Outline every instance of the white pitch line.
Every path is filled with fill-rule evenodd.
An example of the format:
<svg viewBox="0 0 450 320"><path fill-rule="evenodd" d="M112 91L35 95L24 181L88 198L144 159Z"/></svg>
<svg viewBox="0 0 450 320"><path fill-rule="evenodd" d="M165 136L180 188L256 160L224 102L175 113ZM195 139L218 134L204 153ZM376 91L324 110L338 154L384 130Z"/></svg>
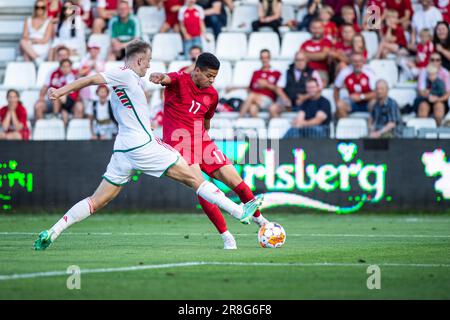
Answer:
<svg viewBox="0 0 450 320"><path fill-rule="evenodd" d="M365 267L372 264L366 263L332 263L328 262L318 263L274 263L242 262L213 262L195 261L193 262L162 264L124 267L110 268L86 269L80 269L80 274L108 273L113 272L122 272L137 271L153 269L175 268L195 266L237 266L284 267ZM0 281L23 279L27 279L47 277L58 276L66 276L72 274L65 271L52 271L48 272L44 272L4 275L0 275ZM441 264L395 263L380 263L375 264L382 267L404 267L427 268L449 268L450 264Z"/></svg>
<svg viewBox="0 0 450 320"><path fill-rule="evenodd" d="M288 237L348 237L383 238L450 238L450 235L427 235L413 234L409 235L405 234L359 234L294 234L288 233ZM187 235L194 236L211 236L218 235L215 233L164 233L160 232L150 233L118 233L96 232L67 232L62 235L82 235L105 236L112 236L116 235L121 236L183 236ZM33 235L37 236L37 233L27 232L0 232L0 236L29 235ZM254 233L236 233L236 236L255 236L256 232Z"/></svg>

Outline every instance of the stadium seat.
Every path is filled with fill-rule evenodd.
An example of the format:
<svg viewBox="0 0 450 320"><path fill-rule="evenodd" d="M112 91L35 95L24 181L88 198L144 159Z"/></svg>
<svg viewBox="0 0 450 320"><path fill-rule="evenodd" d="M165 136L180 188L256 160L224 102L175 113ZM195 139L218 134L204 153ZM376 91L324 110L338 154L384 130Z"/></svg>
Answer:
<svg viewBox="0 0 450 320"><path fill-rule="evenodd" d="M234 61L243 59L247 53L247 39L245 34L241 32L227 32L223 33L220 33L217 40L216 53L218 58L221 59Z"/></svg>
<svg viewBox="0 0 450 320"><path fill-rule="evenodd" d="M377 33L373 31L363 31L362 34L365 40L367 52L368 54L368 60L371 60L375 55L378 50L379 42Z"/></svg>
<svg viewBox="0 0 450 320"><path fill-rule="evenodd" d="M271 53L271 58L278 58L280 51L280 46L279 39L278 35L274 32L252 32L249 37L248 49L247 58L250 59L259 59L261 49L268 49Z"/></svg>
<svg viewBox="0 0 450 320"><path fill-rule="evenodd" d="M14 88L18 90L32 88L35 86L36 78L36 74L35 65L31 62L10 62L7 66L3 86L6 88Z"/></svg>
<svg viewBox="0 0 450 320"><path fill-rule="evenodd" d="M398 70L395 60L372 60L369 64L373 71L374 71L376 80L383 79L388 82L390 88L393 88L398 82Z"/></svg>
<svg viewBox="0 0 450 320"><path fill-rule="evenodd" d="M7 105L8 101L7 103L7 90L0 90L0 108Z"/></svg>
<svg viewBox="0 0 450 320"><path fill-rule="evenodd" d="M203 36L201 40L202 42L202 48L203 52L207 52L215 54L216 49L216 45L214 36L212 33L208 32L207 32L204 38Z"/></svg>
<svg viewBox="0 0 450 320"><path fill-rule="evenodd" d="M165 14L165 10L163 8L159 8L155 6L142 6L138 8L137 16L141 23L142 31L147 34L154 34L158 33L166 18Z"/></svg>
<svg viewBox="0 0 450 320"><path fill-rule="evenodd" d="M270 139L281 139L291 127L291 122L289 119L283 118L275 118L271 120L270 121L268 127L268 132L267 137Z"/></svg>
<svg viewBox="0 0 450 320"><path fill-rule="evenodd" d="M90 121L89 119L73 119L69 122L67 130L67 135L66 139L69 140L90 140L91 138Z"/></svg>
<svg viewBox="0 0 450 320"><path fill-rule="evenodd" d="M338 121L336 129L336 139L357 139L365 137L368 135L368 127L366 119L352 118L343 118Z"/></svg>
<svg viewBox="0 0 450 320"><path fill-rule="evenodd" d="M191 65L193 63L189 60L176 60L171 62L170 61L167 72L178 72L181 68L186 67Z"/></svg>
<svg viewBox="0 0 450 320"><path fill-rule="evenodd" d="M237 120L235 119L239 118L239 113L237 112L219 112L215 114L214 119L224 119Z"/></svg>
<svg viewBox="0 0 450 320"><path fill-rule="evenodd" d="M152 94L150 100L150 105L151 109L152 109L157 106L161 104L162 102L161 96L162 92L162 90L155 90L151 92L153 93Z"/></svg>
<svg viewBox="0 0 450 320"><path fill-rule="evenodd" d="M394 88L389 90L389 97L390 97L396 101L400 109L404 107L408 104L412 106L416 97L417 97L417 91L413 89L402 89Z"/></svg>
<svg viewBox="0 0 450 320"><path fill-rule="evenodd" d="M296 19L294 6L292 5L287 4L284 2L283 1L282 10L282 17L283 23L294 20Z"/></svg>
<svg viewBox="0 0 450 320"><path fill-rule="evenodd" d="M53 62L45 61L47 62L42 62L39 66L38 70L36 83L35 87L38 89L41 89L50 73L54 71L58 68L59 64L58 62Z"/></svg>
<svg viewBox="0 0 450 320"><path fill-rule="evenodd" d="M281 118L290 120L291 122L296 116L297 118L298 112L284 112L282 113L281 114Z"/></svg>
<svg viewBox="0 0 450 320"><path fill-rule="evenodd" d="M407 121L406 126L409 127L414 128L415 135L417 136L420 129L433 129L437 128L437 126L436 121L432 118L412 118ZM429 133L425 135L425 138L430 138L432 139L437 138L437 134Z"/></svg>
<svg viewBox="0 0 450 320"><path fill-rule="evenodd" d="M370 113L368 112L352 112L354 113L350 113L349 116L350 118L367 119L365 120L369 119L370 115Z"/></svg>
<svg viewBox="0 0 450 320"><path fill-rule="evenodd" d="M211 128L208 132L209 135L211 139L216 140L232 140L234 137L234 132L232 128L222 129Z"/></svg>
<svg viewBox="0 0 450 320"><path fill-rule="evenodd" d="M175 60L183 51L183 44L182 39L179 33L159 33L154 36L152 43L153 52L152 53L152 58L155 60L160 60L165 62L169 62Z"/></svg>
<svg viewBox="0 0 450 320"><path fill-rule="evenodd" d="M160 85L158 85L150 82L149 79L150 74L155 72L166 73L167 71L164 63L160 61L152 61L150 64L150 68L148 69L146 74L144 78L143 79L146 86L148 90L155 90L160 89L163 87Z"/></svg>
<svg viewBox="0 0 450 320"><path fill-rule="evenodd" d="M24 25L24 20L15 20L3 19L1 20L0 21L0 38L7 40L11 40L22 34ZM9 36L13 36L13 38L11 37Z"/></svg>
<svg viewBox="0 0 450 320"><path fill-rule="evenodd" d="M214 117L211 121L211 128L216 129L224 129L233 128L233 123L231 120L227 119Z"/></svg>
<svg viewBox="0 0 450 320"><path fill-rule="evenodd" d="M236 6L233 13L232 18L230 30L231 31L251 32L252 28L251 23L258 19L258 11L256 5L244 5L240 6Z"/></svg>
<svg viewBox="0 0 450 320"><path fill-rule="evenodd" d="M238 118L235 123L235 133L238 138L245 138L243 137L265 139L267 136L267 131L264 119L258 118Z"/></svg>
<svg viewBox="0 0 450 320"><path fill-rule="evenodd" d="M34 106L36 102L39 98L40 91L38 90L26 90L28 91L23 91L21 94L20 99L22 102L27 111L27 118L30 119L34 119L34 115L35 109L34 111Z"/></svg>
<svg viewBox="0 0 450 320"><path fill-rule="evenodd" d="M308 32L286 32L283 36L282 41L280 58L293 60L296 52L298 52L300 48L303 43L311 38L311 34Z"/></svg>
<svg viewBox="0 0 450 320"><path fill-rule="evenodd" d="M245 60L239 61L235 64L233 75L232 86L243 87L248 87L252 76L253 72L261 68L261 62L256 60Z"/></svg>
<svg viewBox="0 0 450 320"><path fill-rule="evenodd" d="M283 3L285 5L291 5L297 7L305 7L308 2L308 0L284 0Z"/></svg>
<svg viewBox="0 0 450 320"><path fill-rule="evenodd" d="M100 52L99 57L104 60L107 60L109 48L110 48L110 44L111 40L109 35L107 34L92 34L89 38L88 43L94 42L100 45Z"/></svg>
<svg viewBox="0 0 450 320"><path fill-rule="evenodd" d="M13 47L0 47L0 61L8 62L13 61L16 59L16 49Z"/></svg>
<svg viewBox="0 0 450 320"><path fill-rule="evenodd" d="M219 90L224 89L230 85L232 80L233 73L231 63L228 61L221 61L220 69L214 83L214 87Z"/></svg>
<svg viewBox="0 0 450 320"><path fill-rule="evenodd" d="M65 140L65 135L64 124L62 120L58 119L40 119L36 121L33 136L33 140Z"/></svg>
<svg viewBox="0 0 450 320"><path fill-rule="evenodd" d="M272 69L280 71L282 74L286 72L292 62L291 60L273 60L272 59L271 64Z"/></svg>
<svg viewBox="0 0 450 320"><path fill-rule="evenodd" d="M334 98L334 90L331 88L327 88L322 90L322 96L327 99L330 103L331 107L331 113L333 116L336 112L336 106Z"/></svg>

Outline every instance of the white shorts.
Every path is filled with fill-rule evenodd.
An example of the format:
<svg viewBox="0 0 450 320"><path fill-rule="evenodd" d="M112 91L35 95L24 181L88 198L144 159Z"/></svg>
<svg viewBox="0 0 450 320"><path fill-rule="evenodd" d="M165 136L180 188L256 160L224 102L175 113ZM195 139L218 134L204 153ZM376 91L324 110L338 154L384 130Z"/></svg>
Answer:
<svg viewBox="0 0 450 320"><path fill-rule="evenodd" d="M176 163L181 156L177 151L157 138L155 138L150 142L143 146L133 150L125 152L114 152L107 167L106 173L102 176L105 180L114 185L119 186L123 185L130 181L136 170L138 170L145 174L156 177L161 177L172 166Z"/></svg>

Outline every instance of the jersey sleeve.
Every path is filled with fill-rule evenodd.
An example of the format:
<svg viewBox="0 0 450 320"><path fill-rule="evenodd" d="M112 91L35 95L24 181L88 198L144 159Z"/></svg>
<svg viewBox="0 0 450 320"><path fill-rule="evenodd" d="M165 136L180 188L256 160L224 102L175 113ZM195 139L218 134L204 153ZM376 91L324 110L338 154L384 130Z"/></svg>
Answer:
<svg viewBox="0 0 450 320"><path fill-rule="evenodd" d="M214 97L214 100L210 107L208 111L205 115L205 119L212 119L215 113L216 107L217 109L218 101L218 96L217 93Z"/></svg>
<svg viewBox="0 0 450 320"><path fill-rule="evenodd" d="M130 75L128 69L120 68L113 68L113 69L103 72L99 74L105 79L106 83L107 84L111 86L122 86L127 87L131 82Z"/></svg>
<svg viewBox="0 0 450 320"><path fill-rule="evenodd" d="M179 83L180 77L182 72L181 71L179 72L175 72L167 73L167 76L170 78L171 82L170 86L177 85Z"/></svg>

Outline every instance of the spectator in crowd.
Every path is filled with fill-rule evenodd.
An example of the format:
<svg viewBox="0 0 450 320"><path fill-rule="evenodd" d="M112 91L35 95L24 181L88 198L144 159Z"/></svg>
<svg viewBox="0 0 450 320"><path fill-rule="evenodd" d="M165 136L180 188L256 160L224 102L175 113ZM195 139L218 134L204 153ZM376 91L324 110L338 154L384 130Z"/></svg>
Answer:
<svg viewBox="0 0 450 320"><path fill-rule="evenodd" d="M36 113L36 119L42 119L45 113L53 112L53 116L56 117L62 116L65 125L67 125L70 113L76 118L83 118L84 109L82 103L78 101L79 92L77 91L53 101L48 100L46 94L49 88L52 87L58 89L69 83L75 81L77 77L77 72L72 69L72 63L70 59L63 59L60 63L59 67L55 72L54 70L41 90L41 97L45 97L46 100L41 99L35 104Z"/></svg>
<svg viewBox="0 0 450 320"><path fill-rule="evenodd" d="M63 9L59 18L55 36L49 56L49 61L54 61L56 49L61 46L69 47L71 56L77 56L81 57L85 52L85 33L84 24L80 16L74 11L74 7L72 1L66 1L63 6Z"/></svg>
<svg viewBox="0 0 450 320"><path fill-rule="evenodd" d="M191 65L184 67L179 70L179 72L191 73L195 68L195 65L197 57L202 53L202 48L198 46L192 46L189 51L189 54L190 60L192 63Z"/></svg>
<svg viewBox="0 0 450 320"><path fill-rule="evenodd" d="M140 7L145 6L151 6L160 7L162 0L134 0L133 6L134 6L135 13L137 13Z"/></svg>
<svg viewBox="0 0 450 320"><path fill-rule="evenodd" d="M111 44L109 56L108 60L122 60L125 55L125 47L132 41L136 39L140 39L142 34L141 27L139 20L135 15L131 13L131 9L127 0L122 0L118 5L118 14L111 19L109 25L109 31L111 38Z"/></svg>
<svg viewBox="0 0 450 320"><path fill-rule="evenodd" d="M330 40L323 38L323 26L321 20L313 20L310 26L310 30L313 38L303 43L300 49L306 56L309 62L308 63L309 67L313 69L318 71L321 77L321 78L325 88L328 83L329 79L328 70L328 63L329 55L332 44Z"/></svg>
<svg viewBox="0 0 450 320"><path fill-rule="evenodd" d="M354 29L356 33L360 33L362 31L356 19L356 15L353 6L349 5L346 5L342 7L341 11L342 21L340 24L340 29L338 35L342 35L342 26L348 24L353 25Z"/></svg>
<svg viewBox="0 0 450 320"><path fill-rule="evenodd" d="M434 3L436 7L441 13L443 17L443 21L447 23L450 23L450 1L446 0L434 0Z"/></svg>
<svg viewBox="0 0 450 320"><path fill-rule="evenodd" d="M319 18L323 25L324 31L324 37L333 43L335 43L337 39L338 33L338 29L335 23L331 20L334 15L334 13L333 9L329 6L322 6L322 7L319 11Z"/></svg>
<svg viewBox="0 0 450 320"><path fill-rule="evenodd" d="M419 40L419 34L421 30L426 28L433 31L438 22L442 21L443 19L441 12L432 4L432 0L421 0L422 10L416 11L413 16L412 21L411 46L415 46L416 42L420 41Z"/></svg>
<svg viewBox="0 0 450 320"><path fill-rule="evenodd" d="M108 25L110 20L111 19L118 14L117 8L121 1L127 1L130 8L133 8L133 0L97 0L96 13L96 17L93 22L92 33L96 34L97 33L103 33L105 29Z"/></svg>
<svg viewBox="0 0 450 320"><path fill-rule="evenodd" d="M163 5L166 19L161 28L159 32L164 33L170 30L171 29L175 32L180 32L180 28L178 18L178 13L180 9L184 4L184 0L160 0L159 3Z"/></svg>
<svg viewBox="0 0 450 320"><path fill-rule="evenodd" d="M89 0L72 0L74 6L78 7L79 12L78 13L81 17L86 27L91 28L93 24L93 17L91 7L91 1Z"/></svg>
<svg viewBox="0 0 450 320"><path fill-rule="evenodd" d="M205 17L203 8L197 5L196 4L196 0L186 0L186 4L179 10L178 19L180 22L180 26L184 41L184 50L185 58L189 60L189 52L191 47L194 46L202 47L202 37L204 36L206 29L204 22L204 17Z"/></svg>
<svg viewBox="0 0 450 320"><path fill-rule="evenodd" d="M50 44L53 31L53 26L50 19L47 18L46 13L46 2L43 0L39 0L35 2L32 16L27 18L24 23L24 28L21 40L20 41L20 45L25 61L34 61L38 64L47 59L50 48Z"/></svg>
<svg viewBox="0 0 450 320"><path fill-rule="evenodd" d="M335 15L333 18L334 22L338 25L344 24L342 10L345 6L349 7L353 9L353 0L323 0L322 3L331 7L335 13Z"/></svg>
<svg viewBox="0 0 450 320"><path fill-rule="evenodd" d="M368 121L369 133L369 137L374 138L386 138L401 137L402 119L398 105L395 100L394 100L388 96L389 90L389 84L384 80L378 80L376 84L376 99Z"/></svg>
<svg viewBox="0 0 450 320"><path fill-rule="evenodd" d="M205 17L205 23L206 27L212 28L214 36L216 40L223 27L225 27L227 23L227 15L225 9L225 5L223 0L197 0L198 5L203 8Z"/></svg>
<svg viewBox="0 0 450 320"><path fill-rule="evenodd" d="M316 79L321 90L323 88L322 81L318 72L309 67L307 58L305 54L301 52L297 52L295 55L294 63L290 65L284 76L282 76L278 84L281 87L283 87L283 78L285 80L284 88L284 92L290 100L290 104L292 107L292 111L298 111L300 106L307 100L308 96L306 89L306 81L311 78ZM271 118L279 117L281 113L285 110L284 106L279 103L276 103L271 106L269 110Z"/></svg>
<svg viewBox="0 0 450 320"><path fill-rule="evenodd" d="M352 41L352 54L354 53L358 53L362 54L366 62L368 58L368 53L364 36L361 34L355 34Z"/></svg>
<svg viewBox="0 0 450 320"><path fill-rule="evenodd" d="M14 89L7 90L7 97L8 105L0 108L0 140L29 140L30 132L27 123L27 113L25 108L20 101L20 96L18 91Z"/></svg>
<svg viewBox="0 0 450 320"><path fill-rule="evenodd" d="M282 4L280 0L259 0L258 9L258 20L252 22L252 31L258 31L262 27L269 27L275 32L279 35L281 41L281 36L279 30L280 25L281 27L282 19L281 15L282 13Z"/></svg>
<svg viewBox="0 0 450 320"><path fill-rule="evenodd" d="M270 50L264 49L260 53L260 59L262 64L262 68L254 72L252 76L249 88L249 95L241 107L240 116L243 117L248 113L253 117L257 117L259 110L263 110L268 111L272 104L274 104L278 95L283 99L284 103L290 106L290 101L282 89L278 85L281 75L280 71L272 69L270 64L271 58Z"/></svg>
<svg viewBox="0 0 450 320"><path fill-rule="evenodd" d="M114 118L111 105L109 98L109 88L105 85L99 85L96 90L97 99L91 102L91 103L87 109L86 112L90 120L91 128L92 140L101 140L112 139L117 133L117 124Z"/></svg>
<svg viewBox="0 0 450 320"><path fill-rule="evenodd" d="M353 52L353 39L355 35L355 32L352 24L347 24L342 27L342 33L341 40L337 42L334 46L334 50L330 50L330 57L335 65L336 65L335 74L337 74L343 69L350 63L350 57Z"/></svg>
<svg viewBox="0 0 450 320"><path fill-rule="evenodd" d="M408 46L404 30L400 24L398 24L398 12L390 9L386 10L385 17L385 24L380 31L381 42L379 45L378 50L375 57L377 59L386 59L389 54L399 54L400 49L407 50L407 45Z"/></svg>
<svg viewBox="0 0 450 320"><path fill-rule="evenodd" d="M47 17L55 24L57 24L61 13L63 4L61 0L47 0L47 9L46 7L47 13Z"/></svg>
<svg viewBox="0 0 450 320"><path fill-rule="evenodd" d="M306 100L300 105L298 114L292 123L292 128L289 129L283 138L325 138L329 137L329 126L331 119L331 106L329 101L325 98L321 96L321 88L318 82L315 78L309 78L306 82Z"/></svg>
<svg viewBox="0 0 450 320"><path fill-rule="evenodd" d="M323 5L323 1L321 0L308 0L307 7L307 13L305 17L300 21L297 24L297 29L300 31L307 30L309 27L311 22L315 19L319 18L319 12Z"/></svg>
<svg viewBox="0 0 450 320"><path fill-rule="evenodd" d="M436 51L441 54L442 58L442 66L450 72L450 31L449 24L445 22L439 22L436 26L434 30L434 37L433 41Z"/></svg>
<svg viewBox="0 0 450 320"><path fill-rule="evenodd" d="M351 58L351 66L348 67L340 72L334 83L334 98L336 102L337 110L337 116L339 119L347 117L348 113L359 112L368 112L370 102L375 98L374 85L374 73L369 67L364 65L365 60L362 54L354 53ZM340 90L344 88L348 90L349 97L345 99L340 99Z"/></svg>
<svg viewBox="0 0 450 320"><path fill-rule="evenodd" d="M416 80L419 74L422 69L428 66L431 54L436 50L432 41L432 36L430 30L425 28L421 30L419 36L420 42L417 46L416 50L415 60L411 60L409 56L403 56L398 60L399 64L402 69L405 80Z"/></svg>
<svg viewBox="0 0 450 320"><path fill-rule="evenodd" d="M398 12L399 23L403 28L405 30L409 30L411 24L411 20L414 12L413 9L412 5L411 0L387 0L386 3L386 8Z"/></svg>
<svg viewBox="0 0 450 320"><path fill-rule="evenodd" d="M100 56L100 52L101 46L97 42L90 40L88 44L88 53L81 61L79 69L79 76L83 77L91 75L105 71L105 62ZM94 85L89 87L86 87L80 90L80 97L85 103L89 100L93 99L95 95L95 89Z"/></svg>
<svg viewBox="0 0 450 320"><path fill-rule="evenodd" d="M446 69L442 67L442 59L440 53L434 52L430 58L430 63L428 68L421 71L418 80L418 96L414 104L418 116L422 118L429 117L432 113L438 125L440 125L448 109L448 100L450 97L450 73ZM435 79L439 79L444 83L445 87L444 94L440 95L442 93L440 89L441 85L433 83L440 83ZM436 72L436 76L432 75Z"/></svg>

